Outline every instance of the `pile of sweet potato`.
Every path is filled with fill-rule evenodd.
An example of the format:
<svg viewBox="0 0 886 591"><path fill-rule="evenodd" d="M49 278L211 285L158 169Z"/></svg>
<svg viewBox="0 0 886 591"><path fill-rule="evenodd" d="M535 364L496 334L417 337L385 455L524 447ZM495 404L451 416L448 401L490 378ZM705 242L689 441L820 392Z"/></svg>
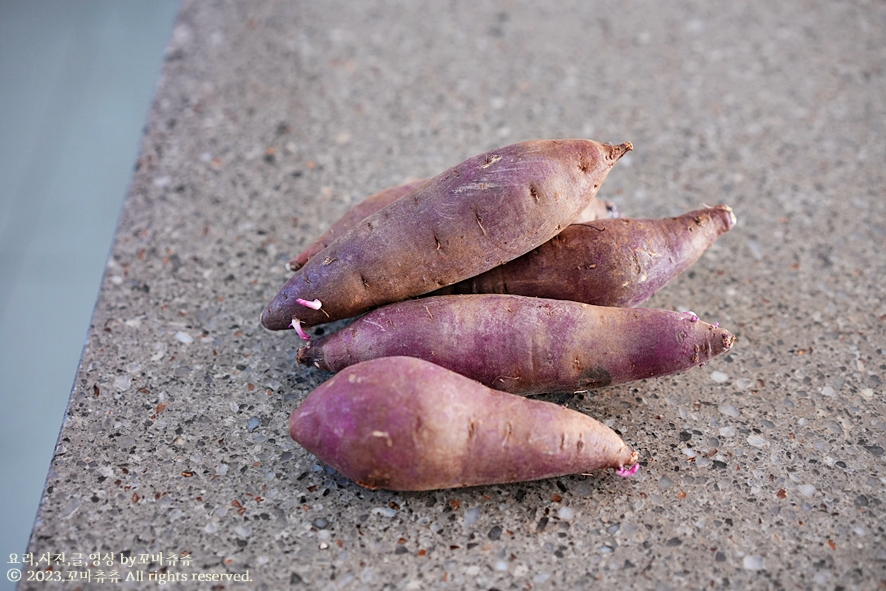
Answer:
<svg viewBox="0 0 886 591"><path fill-rule="evenodd" d="M520 481L609 468L626 477L638 469L637 456L613 430L581 413L524 395L582 390L677 373L702 364L733 346L733 334L690 313L636 307L697 260L720 235L734 226L735 218L729 206L710 207L667 219L623 219L614 216L614 206L595 197L612 166L633 146L604 144L589 140L541 140L518 143L473 157L428 180L418 180L377 193L356 206L289 264L295 272L262 313L261 323L270 330L294 328L307 343L298 353L299 362L338 373L308 396L290 417L290 435L316 456L362 486L395 490L423 490ZM342 330L311 341L304 328L360 315Z"/></svg>

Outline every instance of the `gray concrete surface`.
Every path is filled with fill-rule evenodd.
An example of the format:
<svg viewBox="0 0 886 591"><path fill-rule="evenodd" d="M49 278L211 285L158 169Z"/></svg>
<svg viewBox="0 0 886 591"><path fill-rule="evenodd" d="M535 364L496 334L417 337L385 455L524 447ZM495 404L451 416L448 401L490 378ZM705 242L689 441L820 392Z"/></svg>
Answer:
<svg viewBox="0 0 886 591"><path fill-rule="evenodd" d="M883 515L886 433L884 264L886 163L886 7L881 3L604 3L455 3L184 3L176 29L30 544L33 555L66 553L48 576L71 588L142 587L178 578L180 588L430 589L708 589L876 589L886 585ZM473 154L524 139L574 136L634 144L635 152L618 164L600 192L629 216L655 217L679 213L706 203L731 204L740 220L693 268L648 301L649 306L690 310L737 333L734 351L685 374L574 396L565 402L608 423L641 452L642 470L630 480L607 474L428 493L368 492L326 468L287 437L287 415L327 374L295 366L296 337L260 329L257 315L287 277L284 262L359 198L411 176L433 175ZM91 553L102 553L91 570L73 561Z"/></svg>

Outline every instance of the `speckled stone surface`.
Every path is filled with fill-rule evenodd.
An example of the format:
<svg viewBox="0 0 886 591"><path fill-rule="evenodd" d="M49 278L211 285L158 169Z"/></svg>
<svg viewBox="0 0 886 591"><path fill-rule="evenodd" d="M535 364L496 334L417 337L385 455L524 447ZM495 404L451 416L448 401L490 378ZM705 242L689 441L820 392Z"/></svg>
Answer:
<svg viewBox="0 0 886 591"><path fill-rule="evenodd" d="M886 385L886 43L886 6L881 2L564 2L552 4L517 0L496 2L184 2L58 443L30 544L35 561L46 553L66 555L50 572L26 573L20 589L48 589L38 578L63 579L51 588L146 588L177 578L176 589L297 589L878 589L886 585ZM410 178L430 176L479 152L524 139L578 136L634 145L635 151L617 165L599 193L633 218L675 215L707 203L732 205L740 222L695 265L645 305L694 312L733 331L739 337L733 351L685 374L554 399L605 421L641 452L642 469L630 480L606 474L428 493L368 492L321 465L287 436L287 416L328 374L294 364L298 341L292 331L274 334L259 327L259 312L289 275L284 263L361 197ZM91 569L74 562L78 554L102 553Z"/></svg>

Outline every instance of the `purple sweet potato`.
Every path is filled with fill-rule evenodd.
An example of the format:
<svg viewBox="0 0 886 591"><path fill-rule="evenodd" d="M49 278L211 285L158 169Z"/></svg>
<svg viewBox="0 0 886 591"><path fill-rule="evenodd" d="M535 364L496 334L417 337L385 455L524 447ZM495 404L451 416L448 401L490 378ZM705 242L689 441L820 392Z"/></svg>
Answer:
<svg viewBox="0 0 886 591"><path fill-rule="evenodd" d="M477 276L436 291L430 295L477 293L502 293L577 301L602 306L632 307L640 304L689 267L724 233L734 225L736 218L728 206L721 205L687 213L678 217L661 219L604 219L591 223L570 225L554 238L525 255Z"/></svg>
<svg viewBox="0 0 886 591"><path fill-rule="evenodd" d="M476 156L450 169L367 218L305 263L287 282L262 313L262 325L273 330L315 325L357 315L375 307L420 295L476 275L522 255L555 236L586 208L617 159L633 147L628 143L616 146L588 140L540 140L519 143Z"/></svg>
<svg viewBox="0 0 886 591"><path fill-rule="evenodd" d="M422 179L408 182L402 185L390 187L372 195L354 205L328 229L298 255L289 261L288 266L292 271L296 271L308 260L325 248L336 238L360 223L365 218L409 193L428 180ZM595 198L591 202L572 223L592 222L599 219L616 218L620 216L615 204L611 202Z"/></svg>
<svg viewBox="0 0 886 591"><path fill-rule="evenodd" d="M676 373L706 362L732 347L734 336L722 328L701 321L693 314L657 309L600 307L569 301L496 294L438 296L399 302L373 310L340 330L299 349L298 361L328 371L337 371L366 360L401 355L421 358L462 374L489 387L513 393L531 394L589 389Z"/></svg>
<svg viewBox="0 0 886 591"><path fill-rule="evenodd" d="M351 366L317 388L290 416L290 437L327 464L364 487L408 491L429 490L517 482L612 468L625 477L636 471L637 456L613 430L586 415L554 404L498 392L432 363L409 357L388 357Z"/></svg>
<svg viewBox="0 0 886 591"><path fill-rule="evenodd" d="M302 252L291 260L288 265L291 270L295 271L305 264L308 260L322 250L337 238L361 222L365 218L402 197L426 182L428 179L417 179L382 190L369 196L352 207Z"/></svg>

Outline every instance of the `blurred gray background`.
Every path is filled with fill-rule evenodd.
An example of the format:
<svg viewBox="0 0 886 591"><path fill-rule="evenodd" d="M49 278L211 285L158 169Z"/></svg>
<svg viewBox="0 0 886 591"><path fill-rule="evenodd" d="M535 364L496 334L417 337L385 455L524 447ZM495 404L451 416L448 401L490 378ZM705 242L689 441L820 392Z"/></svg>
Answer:
<svg viewBox="0 0 886 591"><path fill-rule="evenodd" d="M25 550L75 374L122 204L137 156L144 123L159 75L178 6L177 0L0 0L0 405L0 554L5 564L10 553L21 553ZM0 590L14 587L0 574Z"/></svg>

